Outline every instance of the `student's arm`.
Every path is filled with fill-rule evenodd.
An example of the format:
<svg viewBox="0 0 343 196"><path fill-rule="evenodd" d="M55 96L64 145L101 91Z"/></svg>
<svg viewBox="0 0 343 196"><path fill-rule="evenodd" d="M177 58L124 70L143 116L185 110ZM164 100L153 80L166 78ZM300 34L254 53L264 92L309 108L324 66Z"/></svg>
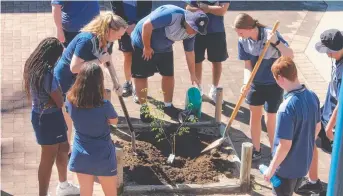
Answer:
<svg viewBox="0 0 343 196"><path fill-rule="evenodd" d="M183 39L183 43L186 59L186 60L188 67L192 84L195 85L199 85L199 82L195 74L195 56L194 49L195 37L191 37L193 38L188 38L184 40Z"/></svg>
<svg viewBox="0 0 343 196"><path fill-rule="evenodd" d="M338 101L337 105L334 110L332 114L326 127L326 131L325 129L327 137L332 141L333 141L334 137L333 133L333 129L336 124L337 111L338 111L339 102Z"/></svg>
<svg viewBox="0 0 343 196"><path fill-rule="evenodd" d="M151 37L153 29L153 26L149 18L148 20L144 22L142 29L142 40L144 48L143 49L143 57L145 60L149 60L151 59L154 52L152 48L151 47Z"/></svg>
<svg viewBox="0 0 343 196"><path fill-rule="evenodd" d="M271 37L271 44L272 44L276 45L274 44L278 41L276 40L280 40L280 42L276 47L280 52L282 56L284 56L289 57L293 59L294 58L294 54L292 49L289 46L289 45L283 38L279 32L276 32L276 37L275 34ZM268 35L271 36L271 34Z"/></svg>
<svg viewBox="0 0 343 196"><path fill-rule="evenodd" d="M274 175L276 170L284 160L289 152L291 148L292 144L292 140L280 139L278 147L276 148L276 152L272 161L271 162L267 172L265 174L265 179L266 181L270 181L270 178Z"/></svg>
<svg viewBox="0 0 343 196"><path fill-rule="evenodd" d="M186 5L186 10L193 12L195 12L201 9L199 8L189 4Z"/></svg>
<svg viewBox="0 0 343 196"><path fill-rule="evenodd" d="M79 40L74 51L74 53L70 64L70 68L71 72L75 74L79 73L82 67L85 63L93 63L102 64L107 62L111 60L111 55L107 52L103 54L97 59L96 59L89 61L83 60L87 58L87 57L94 56L92 52L93 46L91 40Z"/></svg>
<svg viewBox="0 0 343 196"><path fill-rule="evenodd" d="M230 4L231 3L227 2L225 3L221 3L218 5L210 5L202 4L200 4L204 6L199 7L206 13L210 13L214 15L220 16L224 16L228 9Z"/></svg>
<svg viewBox="0 0 343 196"><path fill-rule="evenodd" d="M105 106L105 113L108 123L109 124L116 125L118 122L118 115L113 106L109 101L105 101L104 108Z"/></svg>
<svg viewBox="0 0 343 196"><path fill-rule="evenodd" d="M62 108L64 103L64 100L62 95L62 91L59 84L57 79L53 75L52 73L50 74L45 75L44 80L44 89L50 96L49 103L48 101L48 106L56 105L58 108ZM53 77L52 79L50 78Z"/></svg>
<svg viewBox="0 0 343 196"><path fill-rule="evenodd" d="M52 1L51 6L52 4L52 12L54 21L57 31L57 37L59 41L63 43L65 42L65 38L62 26L62 4L63 2L56 1Z"/></svg>

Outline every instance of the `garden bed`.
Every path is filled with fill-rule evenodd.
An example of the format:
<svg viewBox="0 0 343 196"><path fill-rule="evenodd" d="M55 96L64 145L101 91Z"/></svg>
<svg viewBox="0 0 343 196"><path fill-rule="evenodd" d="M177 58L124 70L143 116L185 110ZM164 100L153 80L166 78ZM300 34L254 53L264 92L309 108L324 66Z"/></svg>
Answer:
<svg viewBox="0 0 343 196"><path fill-rule="evenodd" d="M131 185L171 185L173 186L181 184L195 184L200 185L227 182L238 177L235 163L230 161L232 151L224 145L223 147L203 154L200 153L207 145L216 139L214 136L206 135L198 133L195 129L191 129L189 133L184 134L181 136L176 136L176 156L173 165L167 163L168 157L171 152L170 144L166 140L158 141L155 138L155 132L148 131L140 132L136 139L137 156L133 155L130 142L119 139L115 143L122 148L124 153L123 163L124 175L124 186Z"/></svg>

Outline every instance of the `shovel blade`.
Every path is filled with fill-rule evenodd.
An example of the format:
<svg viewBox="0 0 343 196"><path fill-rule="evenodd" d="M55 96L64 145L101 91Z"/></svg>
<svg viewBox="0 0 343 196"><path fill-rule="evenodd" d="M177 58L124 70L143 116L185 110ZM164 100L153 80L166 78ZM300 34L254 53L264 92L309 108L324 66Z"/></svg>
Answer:
<svg viewBox="0 0 343 196"><path fill-rule="evenodd" d="M206 152L218 147L219 146L224 142L225 138L221 137L223 138L221 138L217 140L216 140L209 145L203 150L200 152L202 153Z"/></svg>
<svg viewBox="0 0 343 196"><path fill-rule="evenodd" d="M168 163L171 164L174 162L175 156L174 154L170 154L167 160Z"/></svg>

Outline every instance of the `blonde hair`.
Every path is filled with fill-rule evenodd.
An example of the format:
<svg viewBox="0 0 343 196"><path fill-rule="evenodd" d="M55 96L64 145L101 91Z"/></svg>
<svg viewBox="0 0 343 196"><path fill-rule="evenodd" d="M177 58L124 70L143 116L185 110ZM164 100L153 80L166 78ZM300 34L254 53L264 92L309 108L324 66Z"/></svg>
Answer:
<svg viewBox="0 0 343 196"><path fill-rule="evenodd" d="M259 21L253 18L249 15L245 13L240 13L235 19L234 24L234 28L239 29L254 29L256 27L266 27L266 26L258 22Z"/></svg>
<svg viewBox="0 0 343 196"><path fill-rule="evenodd" d="M109 31L110 28L116 31L120 30L121 27L125 29L129 26L128 25L124 19L117 15L116 15L109 11L107 11L97 16L90 22L81 29L81 32L88 32L92 33L96 35L103 46L106 45L106 36Z"/></svg>

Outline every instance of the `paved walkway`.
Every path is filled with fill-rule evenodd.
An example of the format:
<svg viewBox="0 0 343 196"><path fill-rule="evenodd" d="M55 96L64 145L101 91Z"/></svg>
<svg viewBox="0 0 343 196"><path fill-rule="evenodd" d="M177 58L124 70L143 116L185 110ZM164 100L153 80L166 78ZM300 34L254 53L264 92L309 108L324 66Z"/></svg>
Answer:
<svg viewBox="0 0 343 196"><path fill-rule="evenodd" d="M22 85L23 66L30 53L44 37L56 35L49 2L1 2L1 9L1 58L1 91L1 121L1 187L3 191L11 195L37 195L38 189L37 171L39 162L40 149L35 141L30 119L30 104L25 98ZM309 3L299 2L233 2L231 8L225 16L225 25L227 33L227 40L230 57L224 64L221 85L224 89L224 98L225 102L222 119L226 123L239 96L240 87L243 80L243 63L237 59L237 36L231 26L236 15L241 12L246 12L251 14L264 24L272 26L277 19L281 22L279 30L290 43L295 52L295 60L299 69L300 79L311 89L315 91L323 102L325 97L327 82L310 59L304 52L309 44L311 37L325 12L327 4L320 2ZM175 44L175 69L176 85L174 101L175 106L183 108L185 91L190 87L189 75L181 43ZM249 120L249 112L246 104L243 104L231 132L231 137L239 154L242 141L249 141L250 136L248 124ZM149 79L149 95L158 100L163 100L159 91L161 77L157 75ZM330 163L330 157L320 151L320 178L326 182ZM114 50L113 58L120 77L120 81L124 81L123 68L123 58L120 52ZM211 65L205 61L203 78L205 82L204 91L208 92L211 79ZM133 103L132 98L126 98L130 115L136 121L139 117L139 106ZM204 103L204 120L214 118L214 106L209 103ZM51 183L51 192L53 196L57 181L57 171L54 167ZM266 134L263 133L263 152L266 157L270 151L268 145ZM121 116L122 114L118 100L114 97L112 101ZM256 181L263 183L257 170L253 168L253 173L256 177ZM102 195L100 185L95 185L95 195ZM107 74L106 79L106 87L111 88L110 80ZM261 195L270 195L269 189L263 189ZM69 179L77 183L76 177L69 173ZM312 39L318 40L318 36ZM268 162L266 159L261 162Z"/></svg>

